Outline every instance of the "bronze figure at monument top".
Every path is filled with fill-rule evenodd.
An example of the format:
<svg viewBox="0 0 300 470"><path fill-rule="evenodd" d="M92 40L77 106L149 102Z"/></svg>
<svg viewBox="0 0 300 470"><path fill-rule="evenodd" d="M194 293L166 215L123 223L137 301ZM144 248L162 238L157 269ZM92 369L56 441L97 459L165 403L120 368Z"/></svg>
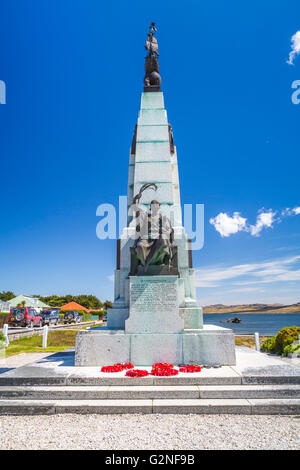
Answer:
<svg viewBox="0 0 300 470"><path fill-rule="evenodd" d="M157 29L154 22L151 22L150 24L148 36L146 42L145 48L149 51L148 55L146 56L145 65L144 90L145 92L160 91L161 82L161 78L159 72L158 55L159 57L158 48L158 43L156 38L154 35L157 31Z"/></svg>

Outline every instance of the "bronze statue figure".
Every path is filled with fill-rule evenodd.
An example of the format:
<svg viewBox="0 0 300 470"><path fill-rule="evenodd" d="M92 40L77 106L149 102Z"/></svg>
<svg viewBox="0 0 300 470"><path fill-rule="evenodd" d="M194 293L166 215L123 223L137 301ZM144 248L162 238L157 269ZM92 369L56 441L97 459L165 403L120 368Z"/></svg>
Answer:
<svg viewBox="0 0 300 470"><path fill-rule="evenodd" d="M136 214L137 221L136 232L136 237L133 248L131 248L131 275L166 274L178 274L177 259L177 248L174 243L174 232L170 220L159 212L160 204L157 200L152 200L150 204L150 212L148 213L139 207L137 204L141 197L144 190L153 187L156 191L157 187L154 183L148 183L143 185L139 193L134 197L132 209Z"/></svg>
<svg viewBox="0 0 300 470"><path fill-rule="evenodd" d="M170 122L168 125L169 138L170 152L172 154L176 153L175 152L175 148L174 144L173 133L172 128Z"/></svg>
<svg viewBox="0 0 300 470"><path fill-rule="evenodd" d="M161 79L159 72L158 55L159 57L158 48L158 44L157 40L154 35L157 30L155 23L151 22L150 24L150 28L146 42L145 48L149 51L148 55L146 56L145 65L144 90L145 91L160 91Z"/></svg>

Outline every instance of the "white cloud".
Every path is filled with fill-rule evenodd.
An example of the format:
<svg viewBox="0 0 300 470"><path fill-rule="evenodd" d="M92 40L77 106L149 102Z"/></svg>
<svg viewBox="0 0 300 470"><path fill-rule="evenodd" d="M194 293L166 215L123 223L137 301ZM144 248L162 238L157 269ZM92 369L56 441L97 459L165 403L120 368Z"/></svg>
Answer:
<svg viewBox="0 0 300 470"><path fill-rule="evenodd" d="M291 216L300 215L300 205L293 208L286 208L280 211L278 216L278 211L270 209L266 210L262 208L258 212L258 213L255 225L247 224L247 218L242 217L239 212L234 212L232 216L222 212L215 217L210 219L209 221L215 228L219 232L222 237L227 237L238 232L243 231L249 232L253 236L259 236L261 232L264 228L273 228L274 223L281 223L282 218Z"/></svg>
<svg viewBox="0 0 300 470"><path fill-rule="evenodd" d="M223 237L227 237L233 234L246 229L246 223L247 219L240 216L239 212L234 212L233 217L232 217L225 213L219 213L215 218L211 218L209 221L221 235Z"/></svg>
<svg viewBox="0 0 300 470"><path fill-rule="evenodd" d="M243 288L231 289L231 292L258 292L258 288L256 287L247 287ZM264 292L264 290L263 289L259 289L259 292Z"/></svg>
<svg viewBox="0 0 300 470"><path fill-rule="evenodd" d="M245 286L276 282L281 281L295 281L300 280L300 269L295 269L295 264L300 261L300 255L287 258L281 258L276 260L259 263L254 263L224 267L218 267L196 269L195 275L196 285L198 287L214 287L221 286L224 281L237 279L234 283L232 280L231 284ZM243 277L247 276L247 280L243 279ZM240 282L238 279L241 278Z"/></svg>
<svg viewBox="0 0 300 470"><path fill-rule="evenodd" d="M281 216L286 217L284 216L289 216L293 215L293 209L289 208L284 208L286 209L281 210Z"/></svg>
<svg viewBox="0 0 300 470"><path fill-rule="evenodd" d="M114 274L107 276L107 279L111 281L114 281Z"/></svg>
<svg viewBox="0 0 300 470"><path fill-rule="evenodd" d="M249 229L251 234L251 235L255 236L259 235L263 228L268 227L266 228L271 228L273 227L274 219L276 214L277 213L272 211L272 209L269 210L263 213L263 211L258 214L256 224L254 225L250 225Z"/></svg>
<svg viewBox="0 0 300 470"><path fill-rule="evenodd" d="M300 206L292 208L286 208L281 211L281 214L283 217L295 215L299 215L300 213Z"/></svg>
<svg viewBox="0 0 300 470"><path fill-rule="evenodd" d="M232 266L224 268L220 267L216 268L198 269L196 271L196 285L199 287L215 287L220 285L219 281L230 279L245 275L253 270L255 265L251 264L247 264L241 265Z"/></svg>
<svg viewBox="0 0 300 470"><path fill-rule="evenodd" d="M298 31L292 36L291 40L292 44L291 45L291 51L289 54L289 58L287 62L288 64L293 65L294 65L294 60L296 56L296 55L300 54L300 31Z"/></svg>

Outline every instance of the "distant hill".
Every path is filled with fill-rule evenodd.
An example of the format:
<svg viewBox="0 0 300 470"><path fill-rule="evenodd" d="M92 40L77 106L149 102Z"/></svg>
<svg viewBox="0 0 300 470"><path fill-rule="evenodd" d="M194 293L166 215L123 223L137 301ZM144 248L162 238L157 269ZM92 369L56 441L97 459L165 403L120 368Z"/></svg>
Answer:
<svg viewBox="0 0 300 470"><path fill-rule="evenodd" d="M203 309L203 313L236 313L240 312L247 313L300 313L300 302L291 305L273 304L256 304L234 305L229 305L217 304L206 306L205 305Z"/></svg>

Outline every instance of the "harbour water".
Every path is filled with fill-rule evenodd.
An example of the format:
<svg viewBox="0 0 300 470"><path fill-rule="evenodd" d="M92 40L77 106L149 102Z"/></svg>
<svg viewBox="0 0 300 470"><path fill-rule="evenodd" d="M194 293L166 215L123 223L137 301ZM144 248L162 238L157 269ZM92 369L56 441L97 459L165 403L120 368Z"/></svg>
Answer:
<svg viewBox="0 0 300 470"><path fill-rule="evenodd" d="M235 313L215 314L203 314L204 324L212 324L232 329L235 334L253 334L257 332L261 335L272 336L276 334L281 328L289 326L300 326L300 313L284 314L249 314L234 312ZM222 323L225 321L236 316L241 319L242 323Z"/></svg>

